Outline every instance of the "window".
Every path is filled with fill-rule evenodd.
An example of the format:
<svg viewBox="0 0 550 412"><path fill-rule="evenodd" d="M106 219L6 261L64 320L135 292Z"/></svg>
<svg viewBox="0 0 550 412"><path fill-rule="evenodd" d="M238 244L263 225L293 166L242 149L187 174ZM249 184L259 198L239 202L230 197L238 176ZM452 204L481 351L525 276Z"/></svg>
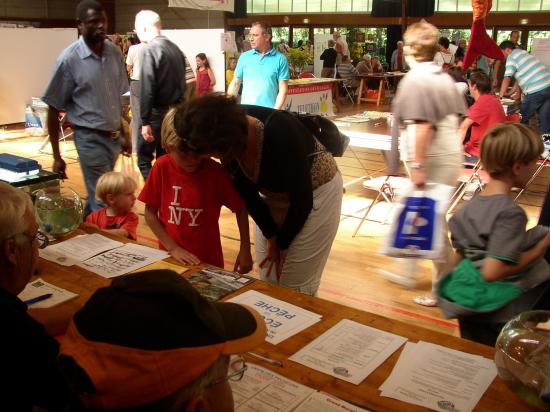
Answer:
<svg viewBox="0 0 550 412"><path fill-rule="evenodd" d="M299 47L298 44L299 41L302 41L302 45L306 47L307 41L309 38L309 29L307 28L293 28L293 43L292 47L296 48Z"/></svg>
<svg viewBox="0 0 550 412"><path fill-rule="evenodd" d="M371 11L373 0L247 0L247 14L258 14L305 13L367 13ZM526 11L550 10L550 0L493 0L493 11L509 12ZM436 0L436 12L467 12L471 11L471 0Z"/></svg>
<svg viewBox="0 0 550 412"><path fill-rule="evenodd" d="M535 38L550 38L550 31L529 31L528 35L527 49L530 53L534 37Z"/></svg>

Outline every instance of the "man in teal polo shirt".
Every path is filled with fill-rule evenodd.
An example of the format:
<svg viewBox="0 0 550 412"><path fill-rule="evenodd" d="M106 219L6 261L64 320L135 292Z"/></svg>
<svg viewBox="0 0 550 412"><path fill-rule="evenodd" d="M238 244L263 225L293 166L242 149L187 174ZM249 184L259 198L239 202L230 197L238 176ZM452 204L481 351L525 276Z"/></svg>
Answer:
<svg viewBox="0 0 550 412"><path fill-rule="evenodd" d="M288 62L285 56L274 49L271 44L272 35L271 28L267 23L254 22L250 31L250 41L252 49L242 54L239 59L235 70L234 77L228 88L227 95L233 95L237 93L241 81L243 81L243 87L241 99L241 103L278 109L282 109L287 95L289 74Z"/></svg>

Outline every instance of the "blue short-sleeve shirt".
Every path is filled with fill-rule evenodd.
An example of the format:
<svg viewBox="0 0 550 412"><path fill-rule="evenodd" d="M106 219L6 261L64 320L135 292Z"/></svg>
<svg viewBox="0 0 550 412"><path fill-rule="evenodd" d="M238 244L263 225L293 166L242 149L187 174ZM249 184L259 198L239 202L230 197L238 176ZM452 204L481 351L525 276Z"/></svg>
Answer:
<svg viewBox="0 0 550 412"><path fill-rule="evenodd" d="M242 54L238 61L234 76L242 80L243 84L243 89L241 99L241 103L261 106L273 108L275 104L278 91L278 82L281 80L288 80L290 76L288 66L288 62L286 57L273 48L263 55L254 49L248 51Z"/></svg>

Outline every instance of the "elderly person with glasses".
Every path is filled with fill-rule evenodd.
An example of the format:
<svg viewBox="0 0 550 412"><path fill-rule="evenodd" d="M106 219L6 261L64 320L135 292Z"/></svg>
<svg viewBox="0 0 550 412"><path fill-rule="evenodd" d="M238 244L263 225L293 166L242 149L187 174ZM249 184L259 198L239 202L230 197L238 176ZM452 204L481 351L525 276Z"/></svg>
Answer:
<svg viewBox="0 0 550 412"><path fill-rule="evenodd" d="M10 405L13 410L23 411L30 410L35 406L47 409L60 410L65 403L67 391L56 361L59 350L59 343L50 335L62 333L67 325L71 314L65 314L56 309L32 309L32 303L21 301L17 296L25 287L36 271L38 259L38 249L47 246L47 239L38 229L30 198L26 193L0 181L0 324L2 331L2 338L0 342L0 363L3 375L9 377L0 388L0 398L5 405Z"/></svg>

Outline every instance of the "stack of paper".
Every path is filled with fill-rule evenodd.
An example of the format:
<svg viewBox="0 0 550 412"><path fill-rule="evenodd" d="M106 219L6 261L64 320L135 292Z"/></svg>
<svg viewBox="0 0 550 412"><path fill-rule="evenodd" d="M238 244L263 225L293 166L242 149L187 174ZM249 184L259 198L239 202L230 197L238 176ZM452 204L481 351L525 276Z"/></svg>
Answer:
<svg viewBox="0 0 550 412"><path fill-rule="evenodd" d="M276 299L256 291L248 291L229 300L229 302L233 302L250 306L256 310L264 318L268 330L266 341L273 344L277 344L286 339L296 334L321 320L322 316L281 300Z"/></svg>
<svg viewBox="0 0 550 412"><path fill-rule="evenodd" d="M44 295L52 295L44 300L32 304L31 308L49 308L71 299L79 295L51 284L40 278L32 282L28 283L24 290L18 295L19 299L25 302Z"/></svg>
<svg viewBox="0 0 550 412"><path fill-rule="evenodd" d="M344 319L293 355L288 359L319 371L354 384L358 385L373 371L380 365L407 340L406 338L370 327L350 320Z"/></svg>
<svg viewBox="0 0 550 412"><path fill-rule="evenodd" d="M389 377L380 387L381 395L393 398L443 412L454 411L468 412L472 410L495 377L497 372L492 360L426 342L421 341L416 344L412 343L407 343L403 350L398 361Z"/></svg>
<svg viewBox="0 0 550 412"><path fill-rule="evenodd" d="M122 275L136 270L168 257L168 252L132 243L125 244L108 238L99 234L90 234L78 236L56 244L51 245L39 251L40 257L54 262L64 266L71 266L75 264L100 275L109 278Z"/></svg>
<svg viewBox="0 0 550 412"><path fill-rule="evenodd" d="M276 411L281 412L291 411L296 412L362 412L366 410L334 397L300 384L262 367L249 363L243 379L239 381L230 381L236 411L272 412Z"/></svg>
<svg viewBox="0 0 550 412"><path fill-rule="evenodd" d="M44 249L39 249L39 256L45 259L59 264L63 266L70 266L90 258L98 254L124 245L123 243L108 238L99 234L88 234L74 237L70 239L54 244L50 245Z"/></svg>
<svg viewBox="0 0 550 412"><path fill-rule="evenodd" d="M133 243L128 243L120 247L110 250L79 263L78 266L107 278L119 276L133 271L168 257L168 252Z"/></svg>

